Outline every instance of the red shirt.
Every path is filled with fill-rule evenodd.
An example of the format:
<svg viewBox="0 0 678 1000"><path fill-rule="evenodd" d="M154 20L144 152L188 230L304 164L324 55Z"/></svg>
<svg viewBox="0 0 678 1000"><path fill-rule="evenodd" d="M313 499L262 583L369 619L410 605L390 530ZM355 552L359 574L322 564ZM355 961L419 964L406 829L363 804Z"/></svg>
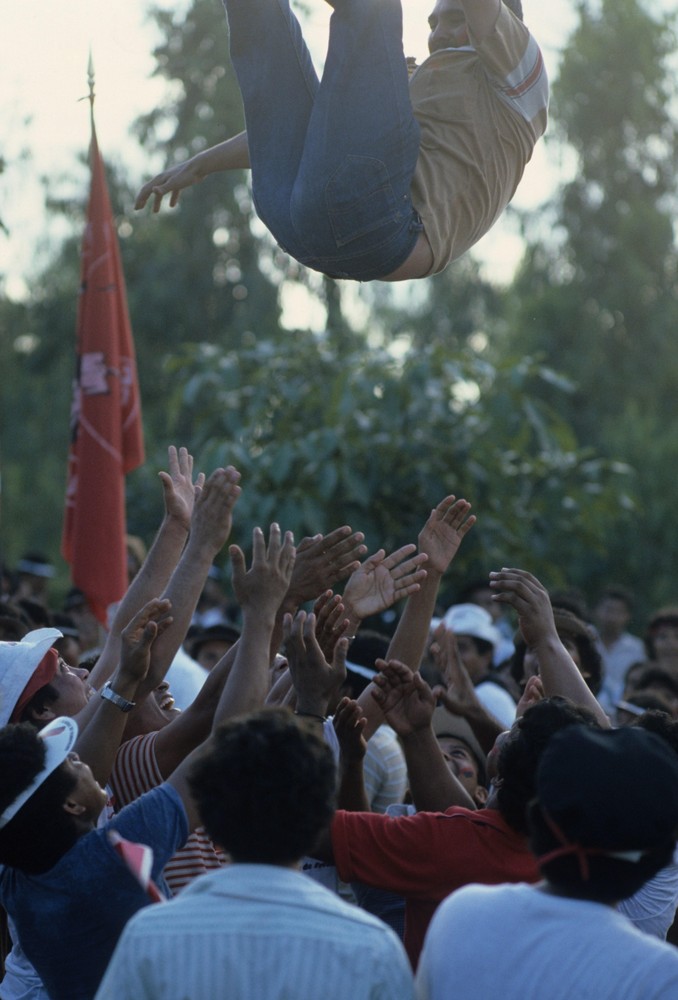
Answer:
<svg viewBox="0 0 678 1000"><path fill-rule="evenodd" d="M404 944L413 966L417 964L428 925L439 903L454 890L469 883L494 884L509 882L537 882L541 876L525 837L511 828L496 809L470 810L454 806L443 813L421 812L409 817L391 817L379 814L338 811L332 824L332 839L335 862L340 878L345 881L358 881L403 895L406 903Z"/></svg>

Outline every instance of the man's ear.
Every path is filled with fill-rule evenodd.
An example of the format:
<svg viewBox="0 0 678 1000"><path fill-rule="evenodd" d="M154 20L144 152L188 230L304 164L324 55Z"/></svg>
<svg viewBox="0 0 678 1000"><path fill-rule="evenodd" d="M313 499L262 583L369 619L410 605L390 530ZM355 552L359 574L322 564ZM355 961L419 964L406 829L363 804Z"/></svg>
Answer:
<svg viewBox="0 0 678 1000"><path fill-rule="evenodd" d="M26 722L27 720L37 725L42 728L57 717L54 711L50 707L46 706L41 709L42 710L30 709Z"/></svg>
<svg viewBox="0 0 678 1000"><path fill-rule="evenodd" d="M483 785L478 785L475 791L472 796L474 801L478 807L482 807L486 804L488 797L488 791Z"/></svg>
<svg viewBox="0 0 678 1000"><path fill-rule="evenodd" d="M81 815L85 812L86 808L85 806L77 802L73 799L69 797L63 802L62 807L65 812L77 817Z"/></svg>

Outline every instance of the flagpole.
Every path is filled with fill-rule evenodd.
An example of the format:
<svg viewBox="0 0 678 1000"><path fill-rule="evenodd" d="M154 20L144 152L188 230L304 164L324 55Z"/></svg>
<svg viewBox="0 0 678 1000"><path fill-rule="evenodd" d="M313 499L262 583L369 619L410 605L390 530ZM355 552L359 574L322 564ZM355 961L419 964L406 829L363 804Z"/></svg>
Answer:
<svg viewBox="0 0 678 1000"><path fill-rule="evenodd" d="M76 327L76 376L74 380L64 520L61 553L71 567L71 580L86 596L90 608L102 624L106 624L108 607L123 597L128 584L125 539L125 475L144 461L143 434L135 354L116 229L94 122L94 67L90 50L87 70L89 94L80 100L89 100L91 124L90 159L91 181L81 255L81 280Z"/></svg>
<svg viewBox="0 0 678 1000"><path fill-rule="evenodd" d="M95 94L94 84L95 78L92 53L90 48L89 54L87 72L88 83L89 91L88 98L90 105L90 117L92 130L94 130L94 118L93 114Z"/></svg>

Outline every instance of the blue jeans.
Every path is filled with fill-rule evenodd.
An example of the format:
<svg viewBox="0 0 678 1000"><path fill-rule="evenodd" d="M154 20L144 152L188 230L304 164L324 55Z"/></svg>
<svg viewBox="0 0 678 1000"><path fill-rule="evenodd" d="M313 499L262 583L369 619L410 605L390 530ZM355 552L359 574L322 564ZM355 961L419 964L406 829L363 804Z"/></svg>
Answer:
<svg viewBox="0 0 678 1000"><path fill-rule="evenodd" d="M366 281L386 276L407 259L423 227L410 199L410 185L419 152L419 129L410 104L407 70L402 48L402 14L399 0L334 0L327 57L323 77L319 81L299 25L286 0L224 0L230 29L230 51L244 103L255 206L258 214L283 249L304 265L333 277Z"/></svg>

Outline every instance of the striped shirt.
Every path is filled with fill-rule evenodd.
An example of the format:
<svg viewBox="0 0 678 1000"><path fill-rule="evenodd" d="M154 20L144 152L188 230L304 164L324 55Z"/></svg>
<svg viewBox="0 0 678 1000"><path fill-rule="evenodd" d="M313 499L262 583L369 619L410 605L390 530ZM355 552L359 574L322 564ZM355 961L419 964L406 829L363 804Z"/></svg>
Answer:
<svg viewBox="0 0 678 1000"><path fill-rule="evenodd" d="M171 903L148 908L128 923L95 1000L291 1000L320 1000L326 996L338 1000L413 1000L413 979L402 945L394 933L377 919L344 902L295 870L267 865L235 864L197 880Z"/></svg>
<svg viewBox="0 0 678 1000"><path fill-rule="evenodd" d="M121 808L164 781L156 760L154 747L157 731L134 738L122 744L117 754L110 781L117 809ZM176 853L163 870L163 875L173 896L178 893L193 880L206 872L217 870L228 863L227 856L213 844L203 828L199 826L189 837L185 846Z"/></svg>

